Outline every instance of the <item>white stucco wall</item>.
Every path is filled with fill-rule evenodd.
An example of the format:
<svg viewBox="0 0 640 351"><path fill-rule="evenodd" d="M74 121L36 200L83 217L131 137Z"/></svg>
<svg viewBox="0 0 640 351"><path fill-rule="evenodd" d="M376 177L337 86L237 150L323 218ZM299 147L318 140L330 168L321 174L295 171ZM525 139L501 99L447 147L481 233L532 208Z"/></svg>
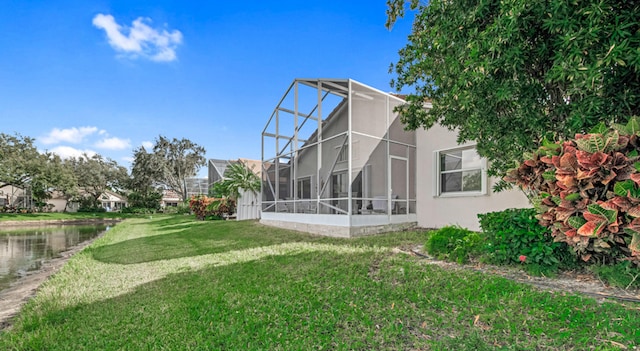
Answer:
<svg viewBox="0 0 640 351"><path fill-rule="evenodd" d="M435 126L428 130L421 129L417 131L417 150L418 154L417 165L417 205L418 225L422 227L437 228L452 224L456 224L472 230L480 230L477 214L503 210L509 208L526 208L531 206L522 192L517 189L495 193L491 192L495 179L488 179L487 195L446 197L438 197L433 190L435 182L435 174L434 169L437 165L438 160L434 160L434 151L458 147L456 140L456 133L439 126Z"/></svg>

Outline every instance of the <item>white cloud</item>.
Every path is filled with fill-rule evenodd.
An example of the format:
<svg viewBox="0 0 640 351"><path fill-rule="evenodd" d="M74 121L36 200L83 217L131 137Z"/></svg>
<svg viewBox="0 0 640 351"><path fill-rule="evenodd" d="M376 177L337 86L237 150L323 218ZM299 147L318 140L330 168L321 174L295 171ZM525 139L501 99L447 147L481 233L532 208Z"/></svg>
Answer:
<svg viewBox="0 0 640 351"><path fill-rule="evenodd" d="M170 32L165 29L159 30L150 27L151 19L140 17L133 21L131 27L123 26L119 25L111 15L99 14L94 17L92 22L95 27L105 30L109 43L116 51L121 52L131 58L136 58L140 56L148 58L154 61L167 62L176 60L177 58L175 51L178 45L182 43L182 34L179 30L174 30Z"/></svg>
<svg viewBox="0 0 640 351"><path fill-rule="evenodd" d="M59 146L48 151L50 151L60 156L61 158L66 159L73 157L77 158L83 156L84 153L89 157L91 157L97 153L92 150L82 150L67 146Z"/></svg>
<svg viewBox="0 0 640 351"><path fill-rule="evenodd" d="M103 149L114 150L119 150L126 149L131 147L130 140L128 139L122 139L115 137L105 138L98 142L94 144L95 147Z"/></svg>
<svg viewBox="0 0 640 351"><path fill-rule="evenodd" d="M152 142L148 141L144 141L143 140L142 145L146 150L149 150L153 148L154 144Z"/></svg>
<svg viewBox="0 0 640 351"><path fill-rule="evenodd" d="M41 142L45 144L54 144L62 142L67 142L77 144L82 142L86 136L88 136L96 132L99 128L90 126L77 128L75 127L72 128L62 129L55 128L47 135L41 138Z"/></svg>
<svg viewBox="0 0 640 351"><path fill-rule="evenodd" d="M127 156L125 157L123 157L120 159L126 163L130 163L129 164L133 163L134 159L133 157Z"/></svg>

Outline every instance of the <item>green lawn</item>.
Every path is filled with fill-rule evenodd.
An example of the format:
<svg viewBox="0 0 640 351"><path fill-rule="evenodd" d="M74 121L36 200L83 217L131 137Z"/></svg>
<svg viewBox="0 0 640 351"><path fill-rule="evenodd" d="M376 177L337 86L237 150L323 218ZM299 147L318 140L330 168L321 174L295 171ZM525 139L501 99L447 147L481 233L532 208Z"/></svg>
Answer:
<svg viewBox="0 0 640 351"><path fill-rule="evenodd" d="M11 329L0 333L0 350L494 350L538 350L631 349L640 346L640 304L599 303L589 297L545 292L501 278L473 272L450 272L411 256L395 253L390 248L424 242L424 234L408 232L352 240L325 238L265 227L253 222L196 222L190 217L153 216L126 220L71 259L63 269L43 286L36 297L27 304Z"/></svg>

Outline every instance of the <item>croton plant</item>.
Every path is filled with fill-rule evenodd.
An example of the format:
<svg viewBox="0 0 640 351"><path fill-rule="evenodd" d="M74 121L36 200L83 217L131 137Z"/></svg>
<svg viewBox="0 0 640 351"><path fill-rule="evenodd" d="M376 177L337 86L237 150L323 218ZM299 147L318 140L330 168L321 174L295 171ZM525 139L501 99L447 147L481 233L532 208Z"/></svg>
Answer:
<svg viewBox="0 0 640 351"><path fill-rule="evenodd" d="M613 263L620 260L632 260L637 266L640 261L640 118L632 117L626 125L613 124L609 129L602 123L588 134L576 134L575 139L558 142L543 141L542 146L535 152L525 155L525 160L516 168L509 171L505 180L516 184L527 193L539 213L540 224L550 228L555 241L565 242L574 248L577 254L585 261Z"/></svg>

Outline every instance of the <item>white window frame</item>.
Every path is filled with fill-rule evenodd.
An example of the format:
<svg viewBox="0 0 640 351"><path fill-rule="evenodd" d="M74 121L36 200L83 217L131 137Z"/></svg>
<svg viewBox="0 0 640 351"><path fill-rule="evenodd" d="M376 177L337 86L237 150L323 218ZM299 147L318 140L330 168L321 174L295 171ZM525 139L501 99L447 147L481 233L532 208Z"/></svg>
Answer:
<svg viewBox="0 0 640 351"><path fill-rule="evenodd" d="M488 180L487 173L487 162L486 158L481 158L481 164L479 168L476 167L472 168L463 168L454 171L459 172L470 171L479 169L481 172L481 191L469 191L447 192L443 192L441 186L441 154L448 152L463 151L472 149L475 150L475 145L466 145L464 146L437 150L433 152L434 173L433 180L433 186L432 188L434 197L466 197L483 196L487 195Z"/></svg>

